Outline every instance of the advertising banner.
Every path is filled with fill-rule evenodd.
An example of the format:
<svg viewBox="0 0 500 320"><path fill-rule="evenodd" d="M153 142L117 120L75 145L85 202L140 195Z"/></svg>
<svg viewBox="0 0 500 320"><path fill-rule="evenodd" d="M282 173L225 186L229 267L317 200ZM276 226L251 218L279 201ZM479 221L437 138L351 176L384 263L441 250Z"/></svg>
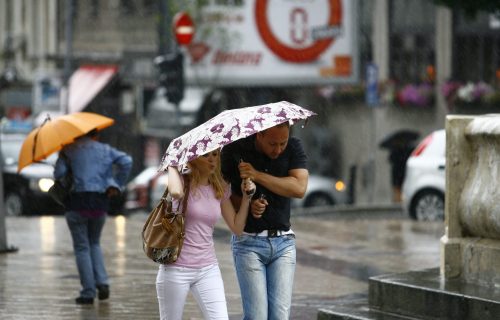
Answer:
<svg viewBox="0 0 500 320"><path fill-rule="evenodd" d="M210 5L203 8L202 13L196 23L195 40L185 49L185 71L186 81L191 84L229 86L296 85L308 85L346 83L353 83L359 81L359 70L357 11L357 0L248 0L246 1L229 1L233 5Z"/></svg>

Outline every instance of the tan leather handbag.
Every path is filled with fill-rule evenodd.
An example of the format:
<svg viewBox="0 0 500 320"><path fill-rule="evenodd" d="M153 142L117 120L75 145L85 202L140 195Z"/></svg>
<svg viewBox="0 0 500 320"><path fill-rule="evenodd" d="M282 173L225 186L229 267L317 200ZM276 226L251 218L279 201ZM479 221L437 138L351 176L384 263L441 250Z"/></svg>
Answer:
<svg viewBox="0 0 500 320"><path fill-rule="evenodd" d="M159 202L151 212L143 227L142 234L144 252L149 258L155 262L163 264L169 264L175 262L180 255L185 235L185 213L187 206L187 202L189 195L189 179L185 179L185 189L182 207L182 212L179 212L180 202L175 211L172 207L172 199L168 191L168 186Z"/></svg>

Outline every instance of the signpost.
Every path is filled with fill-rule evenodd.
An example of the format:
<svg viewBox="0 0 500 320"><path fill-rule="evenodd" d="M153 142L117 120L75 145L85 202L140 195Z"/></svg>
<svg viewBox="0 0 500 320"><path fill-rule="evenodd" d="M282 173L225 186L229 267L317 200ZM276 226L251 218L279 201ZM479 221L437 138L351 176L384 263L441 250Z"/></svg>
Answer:
<svg viewBox="0 0 500 320"><path fill-rule="evenodd" d="M185 12L178 12L174 17L173 26L175 35L177 42L180 46L185 46L190 44L194 36L195 30L194 24L190 16Z"/></svg>
<svg viewBox="0 0 500 320"><path fill-rule="evenodd" d="M169 101L177 106L184 97L184 83L183 60L183 55L179 52L172 53L157 57L154 61L159 70L159 84L166 89L166 94L168 101Z"/></svg>
<svg viewBox="0 0 500 320"><path fill-rule="evenodd" d="M369 198L370 202L373 202L375 190L374 191L375 186L376 172L375 168L376 150L376 133L377 129L376 112L375 108L379 105L378 88L378 66L373 63L369 63L366 67L366 90L365 95L366 103L371 109L371 152L368 163L367 168L367 177L369 177L369 181L370 191Z"/></svg>
<svg viewBox="0 0 500 320"><path fill-rule="evenodd" d="M379 104L378 93L378 68L376 64L371 63L366 66L366 94L365 96L366 100L366 104L371 107L375 107Z"/></svg>
<svg viewBox="0 0 500 320"><path fill-rule="evenodd" d="M184 56L177 46L186 46L190 44L194 37L195 29L193 21L187 12L179 12L173 17L172 30L176 40L176 44L169 50L165 47L160 47L160 54L154 61L158 69L159 76L158 81L160 86L166 89L166 96L168 101L175 105L176 113L176 122L180 130L180 114L179 105L184 97ZM160 35L160 43L166 43L166 37L165 30L161 30ZM166 17L167 13L167 9L166 2L162 2L162 7L163 16ZM165 26L161 23L160 29Z"/></svg>

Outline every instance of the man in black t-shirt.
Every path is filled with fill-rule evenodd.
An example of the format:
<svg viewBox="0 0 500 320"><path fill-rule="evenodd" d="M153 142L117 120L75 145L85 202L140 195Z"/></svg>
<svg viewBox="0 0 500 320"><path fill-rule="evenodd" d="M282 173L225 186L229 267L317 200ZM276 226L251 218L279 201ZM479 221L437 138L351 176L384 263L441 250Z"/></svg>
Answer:
<svg viewBox="0 0 500 320"><path fill-rule="evenodd" d="M300 140L290 136L290 127L288 121L226 146L222 149L222 172L226 180L231 183L232 191L231 200L237 210L241 204L241 190L237 187L241 185L241 179L250 178L258 186L250 207L250 213L243 234L239 236L233 235L231 242L236 271L240 287L244 314L244 319L288 319L290 314L293 282L296 260L295 237L290 224L290 197L302 198L306 191L308 179L307 159Z"/></svg>

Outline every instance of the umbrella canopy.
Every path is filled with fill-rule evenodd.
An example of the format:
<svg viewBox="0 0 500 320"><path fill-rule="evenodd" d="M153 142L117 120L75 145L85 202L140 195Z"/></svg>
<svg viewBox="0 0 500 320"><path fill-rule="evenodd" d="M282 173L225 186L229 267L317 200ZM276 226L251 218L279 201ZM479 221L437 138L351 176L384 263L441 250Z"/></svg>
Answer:
<svg viewBox="0 0 500 320"><path fill-rule="evenodd" d="M399 130L393 132L380 141L379 146L381 148L391 149L399 147L403 147L414 141L419 138L420 134L418 132L410 130Z"/></svg>
<svg viewBox="0 0 500 320"><path fill-rule="evenodd" d="M263 105L243 108L228 110L222 112L213 118L189 131L183 135L173 140L168 147L164 155L160 166L160 170L164 170L169 166L178 166L186 163L202 155L235 141L249 136L287 121L294 123L299 120L306 119L315 113L299 106L285 101Z"/></svg>
<svg viewBox="0 0 500 320"><path fill-rule="evenodd" d="M88 133L93 130L100 130L110 126L114 123L113 119L95 113L83 112L79 112L62 116L53 120L48 116L41 126L30 132L24 141L20 152L18 166L18 172L28 165L46 158L53 153L61 150L63 146L72 143L75 139Z"/></svg>

